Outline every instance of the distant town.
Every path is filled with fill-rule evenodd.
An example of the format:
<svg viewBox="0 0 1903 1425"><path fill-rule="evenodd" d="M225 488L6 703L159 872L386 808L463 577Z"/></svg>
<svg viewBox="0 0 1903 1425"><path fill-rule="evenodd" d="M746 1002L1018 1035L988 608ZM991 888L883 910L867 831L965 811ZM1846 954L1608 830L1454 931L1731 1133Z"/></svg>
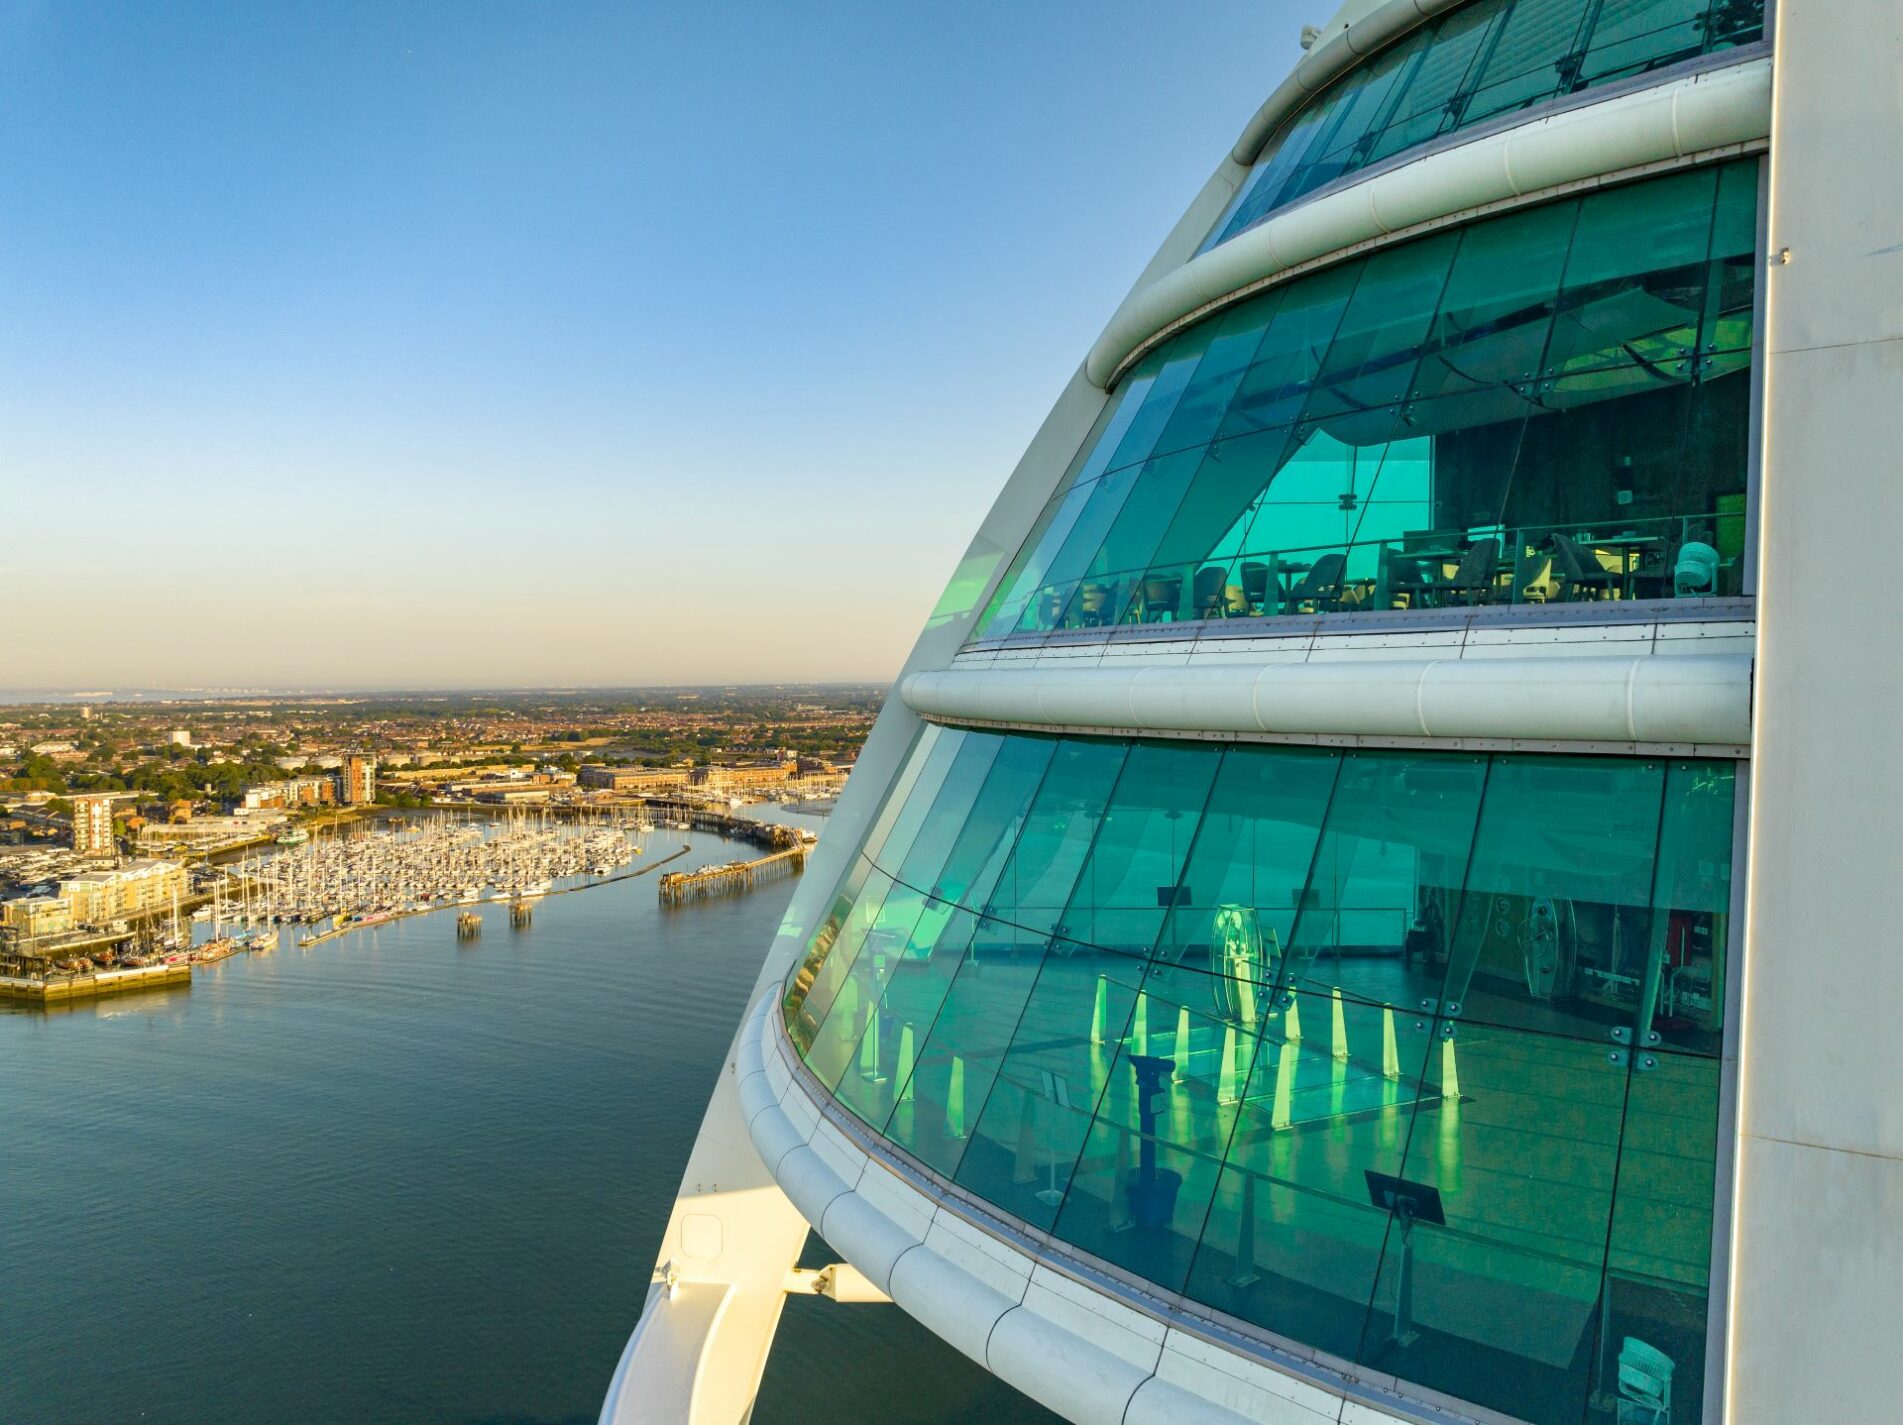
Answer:
<svg viewBox="0 0 1903 1425"><path fill-rule="evenodd" d="M713 810L767 801L824 811L837 794L881 705L883 689L859 686L782 686L547 693L337 695L21 704L0 707L0 975L152 960L160 920L208 895L220 864L302 842L329 825L436 809L491 813L536 807L558 816L584 816L657 802Z"/></svg>

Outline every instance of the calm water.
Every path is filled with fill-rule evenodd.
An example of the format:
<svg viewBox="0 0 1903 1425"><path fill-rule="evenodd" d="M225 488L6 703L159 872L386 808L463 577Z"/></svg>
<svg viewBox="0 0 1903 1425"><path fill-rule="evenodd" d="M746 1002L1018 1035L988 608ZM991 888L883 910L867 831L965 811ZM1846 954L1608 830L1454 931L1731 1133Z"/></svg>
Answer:
<svg viewBox="0 0 1903 1425"><path fill-rule="evenodd" d="M200 974L189 991L96 1001L65 1011L0 1014L0 1422L488 1422L492 1425L590 1421L642 1300L666 1216L711 1083L792 883L663 914L652 876L541 902L531 930L512 934L501 907L488 907L482 939L462 948L446 911L300 949L234 959ZM918 1328L895 1308L790 1302L754 1418L761 1425L814 1421L1050 1421L1049 1417ZM747 849L695 832L689 864L733 859ZM670 852L687 832L649 836L646 861Z"/></svg>

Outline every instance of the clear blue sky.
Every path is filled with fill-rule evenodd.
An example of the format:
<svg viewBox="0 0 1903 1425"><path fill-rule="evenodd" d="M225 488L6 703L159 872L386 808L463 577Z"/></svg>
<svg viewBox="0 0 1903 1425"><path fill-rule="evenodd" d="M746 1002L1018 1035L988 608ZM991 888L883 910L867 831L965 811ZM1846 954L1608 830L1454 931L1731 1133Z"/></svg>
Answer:
<svg viewBox="0 0 1903 1425"><path fill-rule="evenodd" d="M8 611L0 687L581 684L891 677L986 508L1101 324L1253 110L1294 61L1299 24L1326 20L1334 0L1018 3L159 3L4 0L0 17L0 585Z"/></svg>

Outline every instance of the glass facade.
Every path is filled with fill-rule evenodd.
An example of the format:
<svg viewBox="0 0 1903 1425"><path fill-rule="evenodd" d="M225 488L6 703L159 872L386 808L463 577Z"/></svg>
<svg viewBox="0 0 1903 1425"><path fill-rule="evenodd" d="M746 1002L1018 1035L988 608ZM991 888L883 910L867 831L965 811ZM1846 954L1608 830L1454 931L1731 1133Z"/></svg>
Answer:
<svg viewBox="0 0 1903 1425"><path fill-rule="evenodd" d="M1336 179L1395 157L1438 137L1567 95L1763 38L1764 0L1478 0L1427 23L1339 81L1286 125L1256 166L1205 246L1215 246Z"/></svg>
<svg viewBox="0 0 1903 1425"><path fill-rule="evenodd" d="M1001 1210L1147 1282L1331 1355L1542 1425L1616 1419L1619 1357L1637 1343L1668 1361L1680 1425L1700 1419L1710 1269L1735 774L1727 761L1315 748L1005 734L926 727L785 992L787 1033L819 1082L873 1131Z"/></svg>
<svg viewBox="0 0 1903 1425"><path fill-rule="evenodd" d="M1743 586L1754 304L1758 161L1746 160L1594 192L1409 242L1283 284L1184 330L1135 366L1032 530L975 628L980 638L1193 619L1737 595Z"/></svg>

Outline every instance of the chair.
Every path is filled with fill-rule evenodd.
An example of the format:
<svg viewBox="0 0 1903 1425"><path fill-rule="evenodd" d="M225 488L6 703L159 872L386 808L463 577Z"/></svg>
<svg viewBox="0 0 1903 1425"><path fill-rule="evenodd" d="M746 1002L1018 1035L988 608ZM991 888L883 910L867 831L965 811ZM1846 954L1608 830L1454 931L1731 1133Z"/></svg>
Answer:
<svg viewBox="0 0 1903 1425"><path fill-rule="evenodd" d="M1387 555L1387 586L1389 607L1399 607L1398 596L1406 595L1408 608L1420 608L1428 605L1429 597L1435 586L1425 573L1418 559L1390 550Z"/></svg>
<svg viewBox="0 0 1903 1425"><path fill-rule="evenodd" d="M1194 609L1198 618L1219 618L1225 616L1225 601L1224 596L1228 570L1223 566L1206 566L1195 573L1193 581L1192 594Z"/></svg>
<svg viewBox="0 0 1903 1425"><path fill-rule="evenodd" d="M1672 592L1672 577L1679 549L1669 537L1661 537L1641 549L1632 578L1634 597L1647 598L1668 597Z"/></svg>
<svg viewBox="0 0 1903 1425"><path fill-rule="evenodd" d="M1517 603L1543 604L1554 600L1561 592L1557 575L1553 572L1554 556L1549 552L1537 552L1519 560L1514 571L1511 601Z"/></svg>
<svg viewBox="0 0 1903 1425"><path fill-rule="evenodd" d="M1342 590L1342 580L1346 566L1346 554L1330 553L1319 557L1297 585L1290 591L1288 602L1297 606L1314 605L1312 612L1324 611L1323 606L1340 598Z"/></svg>
<svg viewBox="0 0 1903 1425"><path fill-rule="evenodd" d="M1244 597L1251 612L1261 611L1268 600L1268 587L1271 570L1268 565L1258 562L1246 562L1241 565L1241 585Z"/></svg>
<svg viewBox="0 0 1903 1425"><path fill-rule="evenodd" d="M1466 595L1466 603L1473 604L1484 603L1494 587L1501 543L1495 538L1475 540L1464 554L1453 576L1441 586L1445 593Z"/></svg>
<svg viewBox="0 0 1903 1425"><path fill-rule="evenodd" d="M1694 541L1681 546L1673 567L1673 591L1677 597L1694 597L1715 595L1719 561L1717 551L1708 544Z"/></svg>
<svg viewBox="0 0 1903 1425"><path fill-rule="evenodd" d="M1180 576L1149 577L1141 581L1142 622L1174 621L1177 616L1183 582Z"/></svg>
<svg viewBox="0 0 1903 1425"><path fill-rule="evenodd" d="M1113 582L1086 582L1081 586L1078 596L1078 618L1083 627L1103 627L1114 621L1117 615L1116 600L1117 585Z"/></svg>
<svg viewBox="0 0 1903 1425"><path fill-rule="evenodd" d="M1624 1340L1617 1367L1618 1385L1618 1425L1671 1425L1671 1386L1674 1364L1670 1357L1646 1343L1628 1336Z"/></svg>
<svg viewBox="0 0 1903 1425"><path fill-rule="evenodd" d="M1563 598L1572 599L1579 590L1588 598L1605 598L1611 595L1616 577L1570 538L1555 530L1548 537L1547 543L1554 556L1555 571L1563 582Z"/></svg>

